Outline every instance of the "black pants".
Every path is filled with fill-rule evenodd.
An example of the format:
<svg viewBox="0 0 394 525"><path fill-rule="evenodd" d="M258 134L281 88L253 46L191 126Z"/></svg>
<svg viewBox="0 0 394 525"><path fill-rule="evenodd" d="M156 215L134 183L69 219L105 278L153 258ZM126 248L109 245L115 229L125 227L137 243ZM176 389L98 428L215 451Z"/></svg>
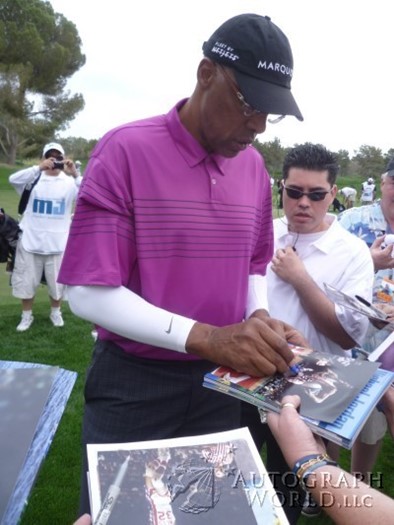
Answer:
<svg viewBox="0 0 394 525"><path fill-rule="evenodd" d="M87 470L86 443L105 443L132 442L190 436L240 428L240 401L208 389L202 386L204 374L216 367L208 361L163 361L137 358L129 355L112 343L97 340L85 386L85 406L83 422L83 465L81 489L80 513L90 512L86 475Z"/></svg>
<svg viewBox="0 0 394 525"><path fill-rule="evenodd" d="M257 408L251 404L242 402L241 405L241 425L248 427L258 450L261 451L262 446L266 444L267 456L266 467L274 487L282 504L287 517L291 525L296 523L299 517L305 497L304 491L300 489L297 479L287 464L279 447L267 424L261 423L260 416Z"/></svg>

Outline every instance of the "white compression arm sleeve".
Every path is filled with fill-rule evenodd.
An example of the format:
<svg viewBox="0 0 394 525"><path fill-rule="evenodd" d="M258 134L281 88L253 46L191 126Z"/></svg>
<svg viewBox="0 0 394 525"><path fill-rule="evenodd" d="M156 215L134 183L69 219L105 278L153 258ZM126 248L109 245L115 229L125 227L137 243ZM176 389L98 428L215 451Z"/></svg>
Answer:
<svg viewBox="0 0 394 525"><path fill-rule="evenodd" d="M267 285L267 280L265 276L255 274L253 275L249 275L248 288L248 292L246 309L245 314L245 319L249 318L251 314L257 310L262 309L266 310L268 312Z"/></svg>
<svg viewBox="0 0 394 525"><path fill-rule="evenodd" d="M195 322L194 320L178 315L154 306L146 301L136 294L124 287L82 286L68 286L67 293L70 306L73 313L78 316L126 338L159 347L185 353L185 344L191 329Z"/></svg>

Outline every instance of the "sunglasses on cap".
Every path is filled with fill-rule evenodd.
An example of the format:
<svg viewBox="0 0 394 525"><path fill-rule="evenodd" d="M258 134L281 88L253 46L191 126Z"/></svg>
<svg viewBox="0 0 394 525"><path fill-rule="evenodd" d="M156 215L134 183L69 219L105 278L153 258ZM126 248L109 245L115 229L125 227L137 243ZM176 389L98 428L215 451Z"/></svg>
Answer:
<svg viewBox="0 0 394 525"><path fill-rule="evenodd" d="M327 194L332 191L317 190L319 191L304 192L298 189L288 187L283 184L283 187L288 197L295 200L298 200L305 196L311 200L311 201L316 202L324 200Z"/></svg>

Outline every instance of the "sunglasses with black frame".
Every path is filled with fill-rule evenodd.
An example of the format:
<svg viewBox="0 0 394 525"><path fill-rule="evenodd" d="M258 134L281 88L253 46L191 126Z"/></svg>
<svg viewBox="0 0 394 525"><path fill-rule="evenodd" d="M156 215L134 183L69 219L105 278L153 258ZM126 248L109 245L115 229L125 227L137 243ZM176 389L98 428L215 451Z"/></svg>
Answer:
<svg viewBox="0 0 394 525"><path fill-rule="evenodd" d="M282 185L284 190L285 190L288 197L295 200L298 200L305 196L311 200L311 201L316 202L324 200L327 194L332 192L331 190L327 191L323 190L319 190L308 192L304 192L298 189L286 186L283 181Z"/></svg>

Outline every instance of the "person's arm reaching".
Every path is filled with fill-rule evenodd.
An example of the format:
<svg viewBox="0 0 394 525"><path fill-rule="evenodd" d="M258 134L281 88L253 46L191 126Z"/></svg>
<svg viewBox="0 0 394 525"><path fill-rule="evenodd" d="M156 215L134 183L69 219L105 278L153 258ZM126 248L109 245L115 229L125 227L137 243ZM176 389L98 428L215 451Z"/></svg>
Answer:
<svg viewBox="0 0 394 525"><path fill-rule="evenodd" d="M289 467L301 473L311 472L305 481L308 489L315 500L334 521L338 525L374 525L378 523L391 523L394 510L394 501L387 496L363 483L339 467L329 464L324 464L325 460L321 461L310 458L314 456L319 456L326 451L321 439L313 435L311 431L301 419L297 411L300 401L299 396L285 396L282 400L282 408L280 414L268 413L268 424L282 451Z"/></svg>
<svg viewBox="0 0 394 525"><path fill-rule="evenodd" d="M294 356L288 346L284 330L275 330L270 326L269 319L263 320L256 316L252 317L243 322L222 327L215 327L211 325L196 323L192 328L186 343L186 350L189 352L222 365L231 367L240 372L255 376L271 375L278 371L283 373L288 370L288 365ZM282 328L282 324L278 321L278 325Z"/></svg>
<svg viewBox="0 0 394 525"><path fill-rule="evenodd" d="M280 328L285 325L277 320L273 330L269 324L274 320L265 320L255 316L243 322L221 327L198 323L198 322L154 306L124 287L115 288L98 286L69 286L68 291L69 303L73 313L112 332L132 340L172 350L191 353L218 364L229 366L239 371L253 375L270 375L278 371L285 372L293 356L284 337L285 329Z"/></svg>
<svg viewBox="0 0 394 525"><path fill-rule="evenodd" d="M156 307L146 301L136 294L124 287L84 286L69 286L68 291L69 303L73 313L112 332L132 340L180 352L185 352L185 342L195 321Z"/></svg>

